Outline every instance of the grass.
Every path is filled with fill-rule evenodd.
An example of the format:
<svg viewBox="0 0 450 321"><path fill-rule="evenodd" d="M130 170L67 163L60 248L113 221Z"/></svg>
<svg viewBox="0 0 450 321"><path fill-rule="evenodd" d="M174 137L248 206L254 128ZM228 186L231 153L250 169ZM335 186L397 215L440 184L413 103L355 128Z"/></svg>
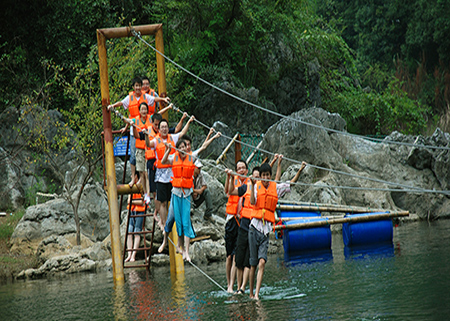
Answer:
<svg viewBox="0 0 450 321"><path fill-rule="evenodd" d="M0 282L10 279L14 279L17 274L26 269L30 268L34 268L38 266L38 261L35 255L23 255L11 254L10 249L9 240L14 231L15 228L25 212L24 210L14 212L11 216L8 213L6 217L0 217Z"/></svg>

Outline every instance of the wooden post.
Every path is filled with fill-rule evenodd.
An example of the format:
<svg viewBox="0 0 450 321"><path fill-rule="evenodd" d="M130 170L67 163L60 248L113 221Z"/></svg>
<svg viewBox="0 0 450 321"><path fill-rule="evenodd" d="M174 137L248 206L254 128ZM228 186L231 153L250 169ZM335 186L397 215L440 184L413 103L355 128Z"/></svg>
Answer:
<svg viewBox="0 0 450 321"><path fill-rule="evenodd" d="M162 25L157 30L155 34L155 47L160 53L156 52L157 69L158 89L158 95L161 97L167 97L166 87L165 68L165 59L161 54L165 54L164 53L164 49L163 36ZM168 119L168 112L166 112L162 115L164 119Z"/></svg>
<svg viewBox="0 0 450 321"><path fill-rule="evenodd" d="M107 191L109 208L109 215L111 239L112 258L113 270L113 276L115 283L120 284L124 282L124 274L122 260L122 255L120 237L120 212L117 200L118 199L114 159L113 142L111 116L106 107L108 106L110 101L107 60L106 43L106 37L97 29L100 80L102 101L102 108L104 132L105 152L105 159Z"/></svg>
<svg viewBox="0 0 450 321"><path fill-rule="evenodd" d="M241 138L240 134L236 134L238 135L236 140L235 143L235 165L241 158ZM248 162L247 163L248 165Z"/></svg>
<svg viewBox="0 0 450 321"><path fill-rule="evenodd" d="M219 164L220 161L224 156L227 152L231 146L236 140L239 134L240 133L237 133L230 142L219 157L217 158L216 163L217 164Z"/></svg>

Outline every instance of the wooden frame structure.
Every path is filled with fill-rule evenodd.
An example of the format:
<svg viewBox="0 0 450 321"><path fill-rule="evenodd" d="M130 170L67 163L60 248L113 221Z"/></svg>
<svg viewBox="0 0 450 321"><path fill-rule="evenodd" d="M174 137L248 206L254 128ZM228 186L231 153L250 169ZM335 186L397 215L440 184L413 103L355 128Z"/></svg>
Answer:
<svg viewBox="0 0 450 321"><path fill-rule="evenodd" d="M107 108L110 103L106 40L116 38L131 37L133 30L143 35L155 35L155 47L160 53L164 54L164 50L162 24L152 24L139 26L102 29L97 29L97 35L99 62L100 81L101 89L103 122L104 130L105 157L106 177L106 186L108 199L111 239L113 273L114 283L124 283L124 273L120 237L120 211L117 200L118 194L115 172L111 115ZM165 63L163 56L156 54L157 64L158 91L160 96L166 95Z"/></svg>

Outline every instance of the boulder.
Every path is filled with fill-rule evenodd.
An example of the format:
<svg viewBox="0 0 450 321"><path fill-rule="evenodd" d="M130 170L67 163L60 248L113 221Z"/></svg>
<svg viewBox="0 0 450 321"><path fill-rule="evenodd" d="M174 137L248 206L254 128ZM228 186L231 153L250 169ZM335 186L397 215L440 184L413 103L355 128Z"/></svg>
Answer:
<svg viewBox="0 0 450 321"><path fill-rule="evenodd" d="M50 236L62 236L76 233L76 229L73 214L73 210L66 200L60 198L38 205L27 207L25 214L19 222L10 240L12 245L11 250L15 252L35 253L41 241ZM88 184L85 188L80 203L78 212L81 223L81 234L94 242L103 240L109 233L109 217L108 206L106 196L104 191L100 184L96 183L94 184Z"/></svg>

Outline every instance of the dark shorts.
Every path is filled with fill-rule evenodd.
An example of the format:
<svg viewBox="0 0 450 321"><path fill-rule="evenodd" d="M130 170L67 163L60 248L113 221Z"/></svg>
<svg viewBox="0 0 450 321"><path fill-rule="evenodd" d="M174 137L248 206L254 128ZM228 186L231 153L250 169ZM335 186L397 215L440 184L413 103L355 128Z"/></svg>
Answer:
<svg viewBox="0 0 450 321"><path fill-rule="evenodd" d="M236 218L232 218L226 223L225 230L225 237L226 253L227 257L235 254L236 247L238 234L239 226L237 222Z"/></svg>
<svg viewBox="0 0 450 321"><path fill-rule="evenodd" d="M249 257L248 233L248 232L249 231L244 229L240 228L239 227L238 233L236 249L235 260L237 268L242 269L246 267L250 268Z"/></svg>
<svg viewBox="0 0 450 321"><path fill-rule="evenodd" d="M161 202L166 202L170 201L171 197L172 184L170 183L166 183L156 182L157 191L157 200Z"/></svg>
<svg viewBox="0 0 450 321"><path fill-rule="evenodd" d="M156 160L157 159L149 159L151 160L147 160L147 169L149 182L150 190L151 193L156 192L157 189L155 179L156 168L154 168L154 164Z"/></svg>
<svg viewBox="0 0 450 321"><path fill-rule="evenodd" d="M249 245L250 257L249 261L251 266L257 266L261 258L267 262L267 255L269 243L269 235L265 235L257 230L252 226L250 226L249 234L248 237Z"/></svg>

